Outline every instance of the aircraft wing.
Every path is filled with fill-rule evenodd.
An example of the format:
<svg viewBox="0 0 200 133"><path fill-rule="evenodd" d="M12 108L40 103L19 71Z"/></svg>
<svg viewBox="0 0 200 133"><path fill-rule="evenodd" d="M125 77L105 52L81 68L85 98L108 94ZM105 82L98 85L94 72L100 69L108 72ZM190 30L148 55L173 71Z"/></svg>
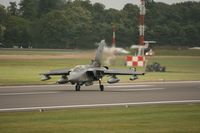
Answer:
<svg viewBox="0 0 200 133"><path fill-rule="evenodd" d="M146 73L142 72L138 72L134 70L129 69L131 70L119 69L106 69L108 70L104 70L104 74L107 75L143 75Z"/></svg>
<svg viewBox="0 0 200 133"><path fill-rule="evenodd" d="M66 69L62 69L52 70L50 71L45 73L41 73L41 75L49 76L52 75L69 75L70 70L65 68Z"/></svg>
<svg viewBox="0 0 200 133"><path fill-rule="evenodd" d="M97 68L99 69L95 68L92 68L88 69L88 71L92 71L93 72L97 71L103 73L105 75L143 75L146 73L142 72L139 72L134 70L128 69L109 69Z"/></svg>

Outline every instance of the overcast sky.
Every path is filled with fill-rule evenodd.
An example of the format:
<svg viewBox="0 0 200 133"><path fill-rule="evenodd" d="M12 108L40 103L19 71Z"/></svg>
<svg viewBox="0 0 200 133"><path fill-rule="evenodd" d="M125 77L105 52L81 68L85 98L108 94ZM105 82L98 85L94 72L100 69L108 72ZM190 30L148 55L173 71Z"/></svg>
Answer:
<svg viewBox="0 0 200 133"><path fill-rule="evenodd" d="M89 0L93 3L98 2L103 4L107 7L105 8L109 8L122 9L123 8L125 4L129 3L136 4L138 5L140 1L141 0ZM200 1L200 0L155 0L157 3L157 1L166 3L170 4L175 3L187 1ZM19 2L21 0L0 0L0 4L2 4L6 6L8 6L10 1L15 1Z"/></svg>

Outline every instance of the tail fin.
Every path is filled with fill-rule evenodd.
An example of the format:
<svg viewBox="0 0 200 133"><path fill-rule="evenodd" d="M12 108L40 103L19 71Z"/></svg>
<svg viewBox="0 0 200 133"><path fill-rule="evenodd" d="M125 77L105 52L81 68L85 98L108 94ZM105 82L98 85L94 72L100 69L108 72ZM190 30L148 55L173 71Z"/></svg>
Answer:
<svg viewBox="0 0 200 133"><path fill-rule="evenodd" d="M102 56L103 54L103 50L105 46L106 45L105 40L102 40L99 44L98 49L97 49L95 58L93 63L95 66L100 67L101 63ZM94 63L95 63L96 64L94 64Z"/></svg>

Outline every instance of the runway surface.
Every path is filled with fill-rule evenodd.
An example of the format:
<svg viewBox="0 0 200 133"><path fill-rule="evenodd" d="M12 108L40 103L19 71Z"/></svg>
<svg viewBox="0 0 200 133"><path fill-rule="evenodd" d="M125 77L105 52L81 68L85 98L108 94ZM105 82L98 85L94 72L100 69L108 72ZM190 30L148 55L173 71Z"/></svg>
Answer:
<svg viewBox="0 0 200 133"><path fill-rule="evenodd" d="M90 107L111 106L123 105L127 106L131 105L148 104L173 103L193 103L200 102L200 81L180 81L178 82L161 82L155 83L151 82L124 84L126 83L121 83L112 85L106 84L104 93L99 91L99 86L95 85L87 87L83 86L80 92L75 92L74 86L70 85L50 85L28 86L10 86L0 87L0 112L15 111L25 111L30 110L49 109L72 108Z"/></svg>

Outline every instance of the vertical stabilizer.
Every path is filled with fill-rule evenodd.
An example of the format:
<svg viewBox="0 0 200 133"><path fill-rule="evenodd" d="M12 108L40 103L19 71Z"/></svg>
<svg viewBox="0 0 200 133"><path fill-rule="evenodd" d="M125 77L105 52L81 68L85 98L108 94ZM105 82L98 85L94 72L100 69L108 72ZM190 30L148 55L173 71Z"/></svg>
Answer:
<svg viewBox="0 0 200 133"><path fill-rule="evenodd" d="M105 46L106 45L105 40L103 40L97 45L99 45L97 50L96 53L95 59L93 63L94 65L94 62L96 67L97 65L97 67L101 65L101 61L103 53L103 50Z"/></svg>

